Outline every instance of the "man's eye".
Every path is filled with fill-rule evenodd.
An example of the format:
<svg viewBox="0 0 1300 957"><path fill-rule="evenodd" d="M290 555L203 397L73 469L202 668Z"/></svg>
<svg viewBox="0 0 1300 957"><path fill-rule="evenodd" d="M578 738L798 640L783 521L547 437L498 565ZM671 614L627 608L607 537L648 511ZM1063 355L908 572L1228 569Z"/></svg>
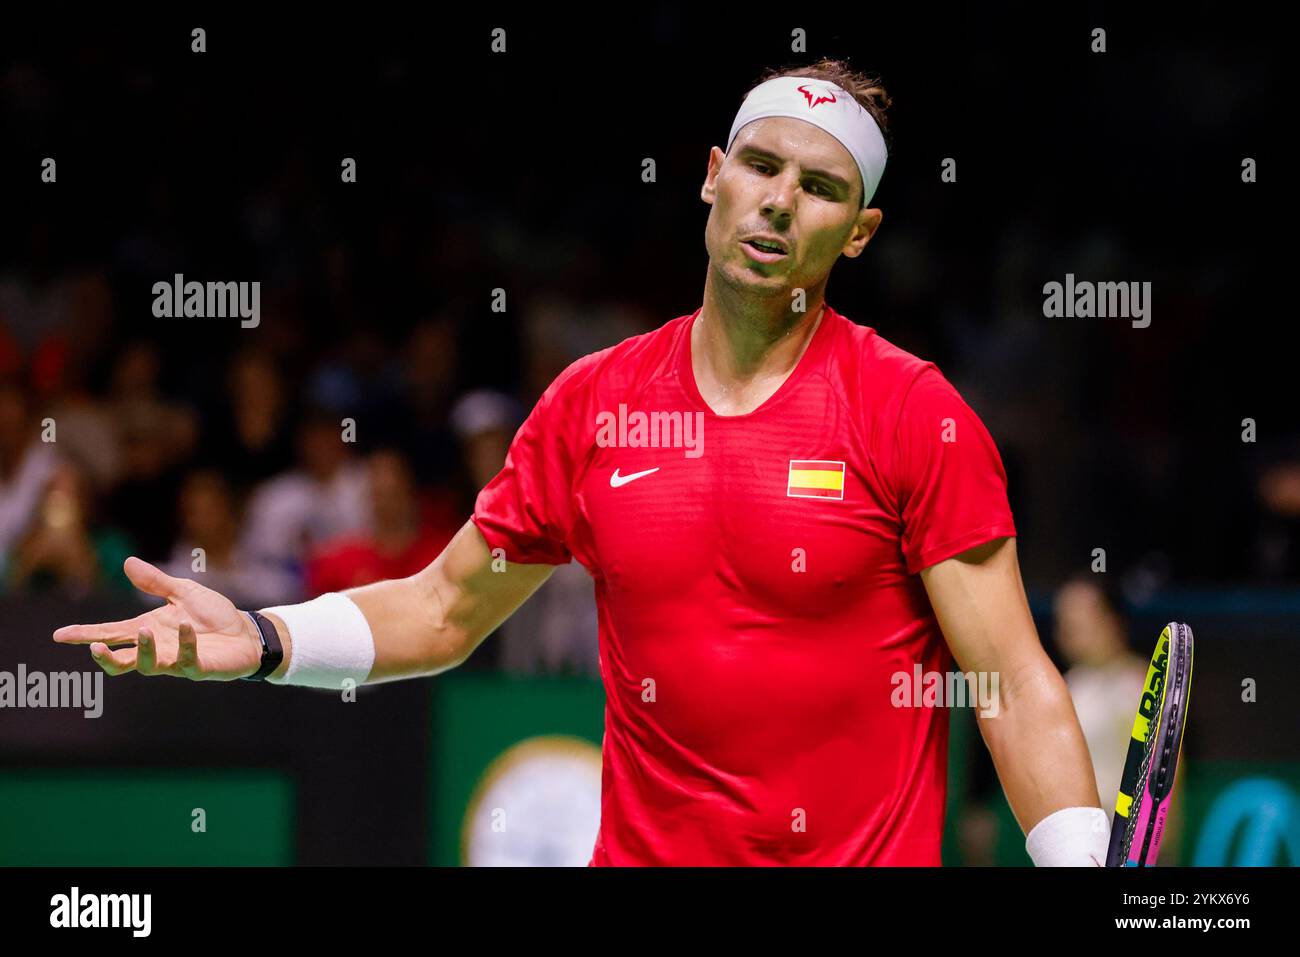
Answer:
<svg viewBox="0 0 1300 957"><path fill-rule="evenodd" d="M813 184L819 195L828 197L833 195L832 191L827 187L820 183ZM760 172L766 172L770 169L766 164L755 162L750 162L750 167Z"/></svg>

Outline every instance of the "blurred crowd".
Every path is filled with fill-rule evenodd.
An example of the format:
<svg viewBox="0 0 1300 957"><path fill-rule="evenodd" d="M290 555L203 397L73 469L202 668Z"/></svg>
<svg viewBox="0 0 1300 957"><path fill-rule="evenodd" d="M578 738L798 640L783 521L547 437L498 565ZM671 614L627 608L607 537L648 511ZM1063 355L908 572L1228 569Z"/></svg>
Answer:
<svg viewBox="0 0 1300 957"><path fill-rule="evenodd" d="M147 334L117 342L124 325L114 314L115 297L106 270L68 270L50 275L11 272L0 275L0 595L52 592L75 597L104 591L134 594L147 604L159 600L136 591L123 572L123 560L134 554L178 577L194 578L247 608L294 602L380 580L412 575L432 561L472 513L476 493L501 469L510 441L538 393L569 360L608 343L553 334L559 304L543 299L529 304L528 335L547 341L531 351L521 390L461 386L459 323L449 314L419 318L391 345L362 331L339 351L323 348L308 362L290 362L271 337L235 333L248 340L215 364ZM598 672L594 596L590 576L575 563L558 570L527 607L503 626L501 640L483 657L512 670ZM591 316L590 334L618 339L642 330L616 311ZM167 368L216 368L217 376L199 388L175 386Z"/></svg>
<svg viewBox="0 0 1300 957"><path fill-rule="evenodd" d="M705 206L697 199L709 146L725 128L729 103L674 118L672 128L581 130L613 155L643 155L651 135L661 155L656 187L603 162L573 179L573 147L524 160L506 150L483 150L469 178L424 138L388 138L419 92L423 58L394 54L356 81L375 112L356 136L390 165L355 190L339 192L337 144L322 133L340 107L315 87L326 74L259 59L268 81L301 94L302 120L263 100L256 75L189 73L103 53L93 38L8 65L0 76L3 134L15 143L59 143L69 164L104 140L147 141L158 115L184 115L192 100L237 103L250 137L278 136L257 159L230 172L230 153L179 144L164 164L110 153L55 187L19 189L0 237L0 593L131 591L121 564L131 554L209 583L245 606L289 602L420 569L469 517L477 491L494 475L524 414L568 362L695 309L703 282ZM1007 466L1027 582L1054 585L1100 546L1116 570L1150 591L1173 581L1294 584L1300 577L1300 448L1271 351L1218 333L1236 313L1268 311L1245 200L1235 200L1236 225L1209 242L1185 225L1200 169L1161 166L1153 181L1077 155L1106 198L1105 216L1088 218L1095 201L1070 183L1071 167L988 169L984 179L998 213L941 198L918 157L948 155L951 123L914 121L880 197L886 223L864 257L837 265L827 298L841 313L939 365L990 427ZM1150 124L1102 110L1141 149L1180 149L1199 137L1242 138L1240 111L1258 81L1188 48L1161 52L1181 81L1151 95L1180 102L1182 85L1204 89L1190 126ZM577 565L561 570L513 619L539 636L519 661L594 664L591 581ZM1154 280L1159 293L1152 328L1043 318L1041 284L1066 275ZM179 273L201 280L260 280L261 324L242 330L237 320L153 318L151 285ZM1023 155L1078 123L1073 108L1103 110L1071 74L1017 102L1035 121L1006 121L998 155ZM523 109L512 115L522 139L554 120ZM1114 83L1146 83L1143 63L1122 61ZM1015 63L991 60L992 82L1013 85ZM943 111L948 101L915 88L918 109ZM1259 442L1242 441L1243 418L1258 420ZM492 309L497 288L510 297L507 310Z"/></svg>

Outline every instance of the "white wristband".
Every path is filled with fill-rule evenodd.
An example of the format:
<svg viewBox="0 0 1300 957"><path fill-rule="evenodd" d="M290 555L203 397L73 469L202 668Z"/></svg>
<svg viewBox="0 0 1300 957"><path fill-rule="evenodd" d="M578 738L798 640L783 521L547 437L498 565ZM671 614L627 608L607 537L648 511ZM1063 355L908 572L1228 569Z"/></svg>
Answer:
<svg viewBox="0 0 1300 957"><path fill-rule="evenodd" d="M1036 866L1105 866L1109 844L1110 825L1105 811L1098 807L1071 807L1056 811L1039 822L1027 835L1026 849Z"/></svg>
<svg viewBox="0 0 1300 957"><path fill-rule="evenodd" d="M283 677L267 679L270 683L340 690L349 679L359 685L368 677L375 659L375 647L370 627L360 608L343 593L330 592L304 603L266 608L260 611L278 615L287 626L291 642L289 665Z"/></svg>

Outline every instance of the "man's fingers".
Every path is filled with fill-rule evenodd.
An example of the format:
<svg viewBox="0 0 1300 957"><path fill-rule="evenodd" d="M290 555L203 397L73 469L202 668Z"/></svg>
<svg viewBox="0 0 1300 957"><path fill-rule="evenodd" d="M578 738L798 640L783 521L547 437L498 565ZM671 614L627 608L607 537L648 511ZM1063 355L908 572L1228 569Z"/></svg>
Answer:
<svg viewBox="0 0 1300 957"><path fill-rule="evenodd" d="M187 622L181 624L179 630L179 642L178 667L181 674L186 677L193 678L199 676L200 668L198 659L197 638L191 625Z"/></svg>
<svg viewBox="0 0 1300 957"><path fill-rule="evenodd" d="M157 673L156 649L152 634L147 629L142 629L138 632L137 641L136 671L142 675L151 675Z"/></svg>
<svg viewBox="0 0 1300 957"><path fill-rule="evenodd" d="M101 668L111 676L118 675L134 670L136 655L136 648L130 648L115 650L110 650L104 643L91 643L90 649L92 657Z"/></svg>
<svg viewBox="0 0 1300 957"><path fill-rule="evenodd" d="M134 640L143 621L143 615L135 618L121 621L93 624L83 624L64 626L54 631L52 637L55 642L73 644L85 644L95 642L114 643Z"/></svg>
<svg viewBox="0 0 1300 957"><path fill-rule="evenodd" d="M136 647L112 650L102 642L93 642L90 647L93 659L111 676L134 670L143 676L166 675L196 678L200 672L197 649L197 636L191 624L187 622L180 625L178 655L175 661L159 663L157 643L151 630L143 627L136 633Z"/></svg>
<svg viewBox="0 0 1300 957"><path fill-rule="evenodd" d="M123 570L134 586L148 594L163 598L171 598L175 596L180 582L185 581L168 575L155 566L132 555L125 560Z"/></svg>

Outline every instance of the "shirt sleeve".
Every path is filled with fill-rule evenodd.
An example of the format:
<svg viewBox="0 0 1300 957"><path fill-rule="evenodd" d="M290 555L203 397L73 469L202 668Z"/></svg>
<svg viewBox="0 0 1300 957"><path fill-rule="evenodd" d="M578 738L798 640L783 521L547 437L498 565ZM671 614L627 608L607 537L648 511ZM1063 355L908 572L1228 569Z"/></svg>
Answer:
<svg viewBox="0 0 1300 957"><path fill-rule="evenodd" d="M569 545L574 515L572 484L574 469L570 440L571 423L566 422L572 403L566 399L570 374L562 373L543 394L512 440L502 469L478 494L472 518L491 549L503 548L506 561L525 564L566 564L573 558Z"/></svg>
<svg viewBox="0 0 1300 957"><path fill-rule="evenodd" d="M902 403L895 438L898 491L903 528L902 548L909 575L914 573L990 540L1016 535L1007 493L1005 470L994 441L980 419L933 364L917 375Z"/></svg>

